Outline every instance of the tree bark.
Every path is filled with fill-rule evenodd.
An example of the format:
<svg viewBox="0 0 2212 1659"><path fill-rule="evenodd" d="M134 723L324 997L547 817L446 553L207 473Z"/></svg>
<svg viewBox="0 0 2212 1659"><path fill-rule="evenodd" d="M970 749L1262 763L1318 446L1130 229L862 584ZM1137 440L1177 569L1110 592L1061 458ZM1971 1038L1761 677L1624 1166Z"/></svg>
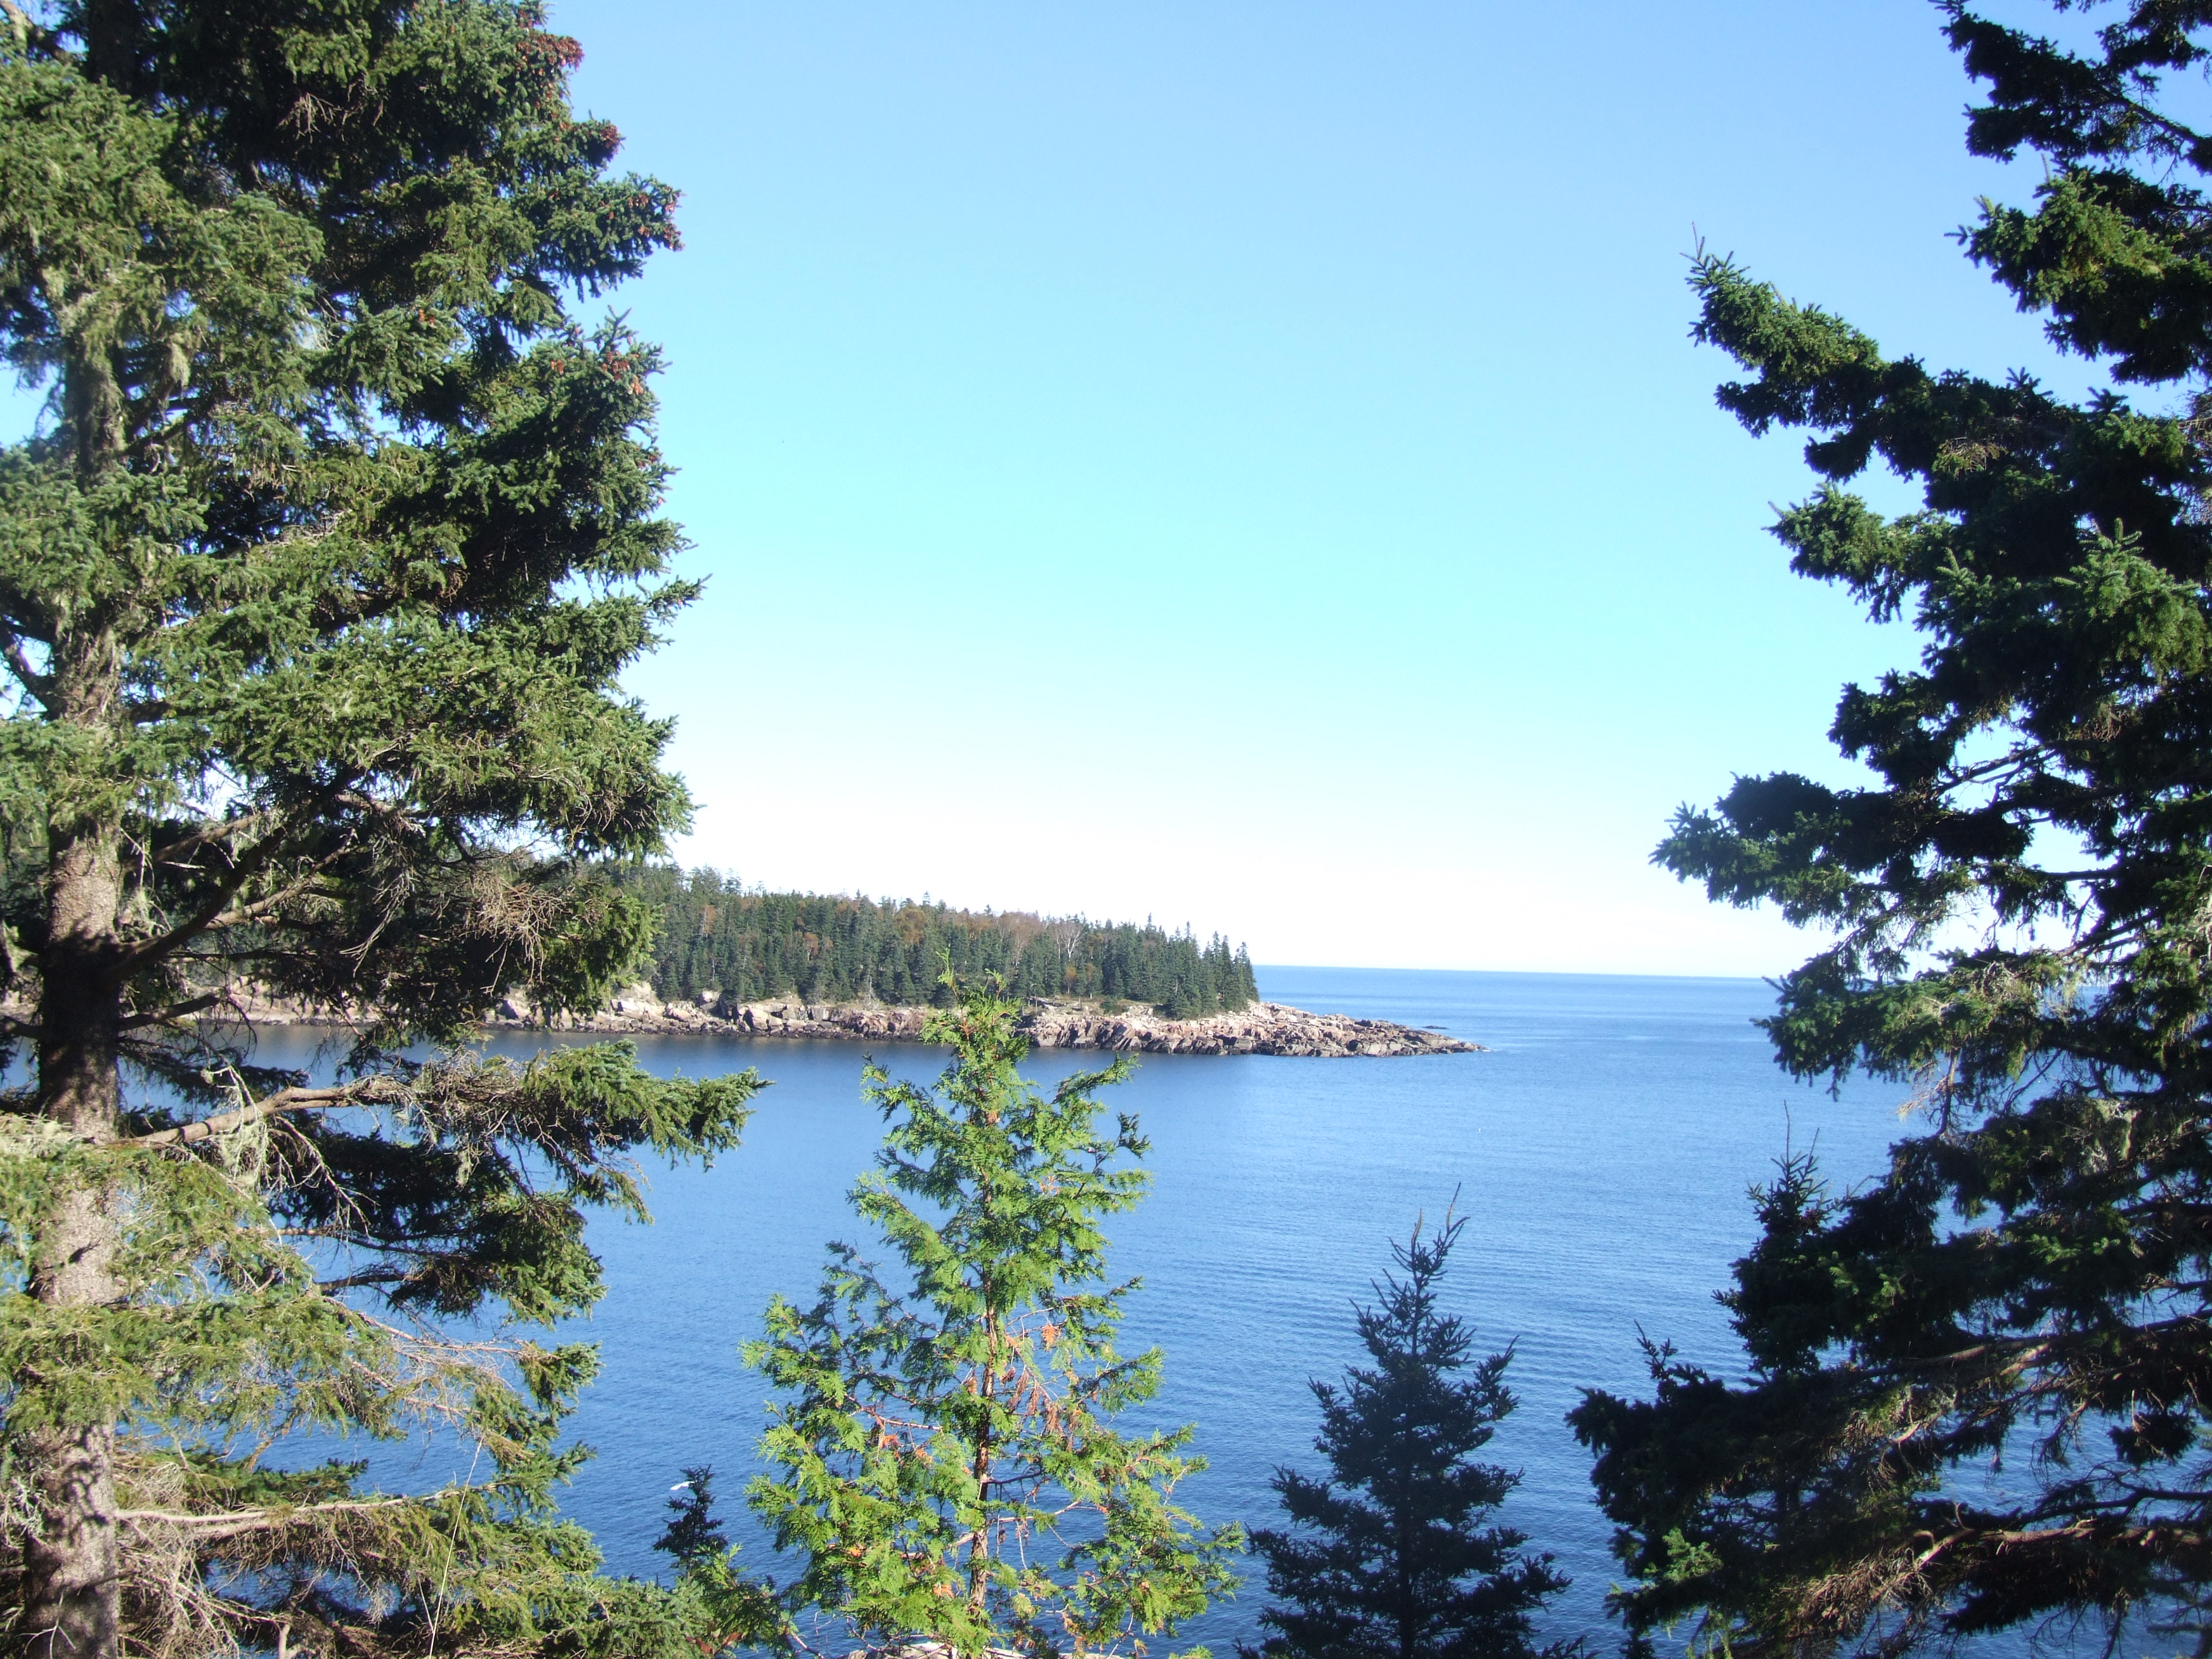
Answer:
<svg viewBox="0 0 2212 1659"><path fill-rule="evenodd" d="M119 1125L119 1081L116 1065L121 1003L113 973L120 884L115 836L105 823L57 829L49 852L48 940L42 954L39 1082L42 1111L86 1145L103 1146L115 1139ZM54 1426L33 1436L27 1449L39 1526L24 1547L23 1650L35 1659L108 1659L118 1651L120 1619L112 1422L101 1419ZM47 1219L31 1288L48 1307L88 1310L114 1302L120 1291L112 1271L118 1228L110 1192L79 1186L62 1194Z"/></svg>
<svg viewBox="0 0 2212 1659"><path fill-rule="evenodd" d="M119 1133L121 810L118 722L123 708L119 645L112 623L94 607L55 630L46 717L65 730L47 792L46 936L40 953L38 1100L42 1115L86 1146L107 1146ZM113 1472L114 1422L106 1417L54 1425L32 1435L25 1451L38 1523L23 1547L24 1598L17 1628L20 1649L32 1659L115 1659L120 1648L119 1557ZM36 1245L31 1291L49 1308L94 1310L118 1301L122 1292L112 1272L119 1232L113 1194L102 1186L76 1186L58 1195ZM78 444L78 474L88 479L114 462L120 444L118 396L104 362L71 362L65 394Z"/></svg>
<svg viewBox="0 0 2212 1659"><path fill-rule="evenodd" d="M122 652L112 598L96 583L54 607L45 714L62 732L47 788L46 937L39 953L38 1103L42 1115L87 1147L106 1147L118 1136L120 1113L122 815L124 811ZM119 1559L112 1414L56 1425L29 1437L27 1471L38 1514L35 1533L25 1540L19 1648L33 1659L115 1659L120 1650ZM48 1308L94 1310L118 1302L124 1292L112 1273L120 1228L115 1193L101 1183L60 1193L36 1242L30 1290ZM128 403L100 307L82 307L85 331L65 339L60 390L64 422L79 484L90 491L123 465L128 437ZM90 0L78 25L93 75L125 86L135 75L129 9L114 0Z"/></svg>

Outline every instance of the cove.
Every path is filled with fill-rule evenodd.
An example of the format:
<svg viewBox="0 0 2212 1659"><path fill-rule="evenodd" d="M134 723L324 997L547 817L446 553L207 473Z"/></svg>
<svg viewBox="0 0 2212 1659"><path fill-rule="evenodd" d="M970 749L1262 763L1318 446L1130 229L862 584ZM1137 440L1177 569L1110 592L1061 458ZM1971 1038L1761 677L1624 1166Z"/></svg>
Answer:
<svg viewBox="0 0 2212 1659"><path fill-rule="evenodd" d="M1560 1419L1584 1386L1641 1387L1638 1328L1674 1342L1688 1359L1734 1372L1740 1357L1713 1295L1755 1234L1747 1192L1790 1146L1814 1146L1831 1179L1847 1186L1881 1169L1903 1091L1860 1083L1835 1097L1784 1076L1753 1022L1772 1001L1761 981L1261 968L1261 995L1299 1006L1441 1027L1489 1052L1381 1060L1149 1054L1108 1103L1137 1112L1153 1145L1152 1196L1109 1226L1117 1271L1140 1279L1123 1346L1166 1350L1161 1418L1195 1423L1212 1467L1180 1492L1201 1519L1273 1522L1269 1474L1281 1462L1315 1467L1310 1376L1334 1377L1356 1352L1350 1307L1388 1263L1387 1241L1454 1200L1472 1217L1447 1286L1488 1346L1517 1344L1511 1380L1522 1403L1487 1454L1526 1476L1503 1514L1574 1576L1551 1633L1590 1632L1605 1651L1617 1640L1601 1608L1614 1569L1587 1482L1587 1459ZM654 1575L664 1498L683 1465L711 1462L752 1570L779 1571L738 1502L762 1423L763 1391L737 1359L772 1291L810 1300L829 1238L868 1244L842 1196L872 1158L881 1124L859 1098L860 1044L647 1036L639 1050L653 1070L696 1074L754 1065L772 1079L741 1150L709 1171L654 1171L651 1228L595 1218L590 1238L606 1262L609 1294L592 1320L573 1333L602 1343L605 1368L573 1424L600 1455L578 1478L564 1506L596 1534L614 1570ZM1264 1588L1256 1583L1182 1633L1225 1659L1236 1639L1251 1639ZM876 1054L896 1074L932 1078L943 1063L937 1050L889 1044ZM1046 1081L1098 1061L1096 1054L1048 1050L1024 1068ZM537 1040L514 1032L495 1046L526 1053Z"/></svg>

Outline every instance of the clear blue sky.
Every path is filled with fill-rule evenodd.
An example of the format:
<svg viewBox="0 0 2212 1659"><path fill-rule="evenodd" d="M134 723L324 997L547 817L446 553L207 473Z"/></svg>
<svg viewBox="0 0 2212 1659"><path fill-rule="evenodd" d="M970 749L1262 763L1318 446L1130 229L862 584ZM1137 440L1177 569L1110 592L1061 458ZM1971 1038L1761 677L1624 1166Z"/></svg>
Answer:
<svg viewBox="0 0 2212 1659"><path fill-rule="evenodd" d="M1785 287L1936 362L2081 380L1948 240L1982 193L2023 198L2038 174L1967 158L1960 119L1970 88L1921 0L1530 6L1480 3L695 3L560 0L555 22L585 44L579 100L623 128L632 161L681 187L686 251L659 261L626 302L669 355L663 434L708 594L635 688L682 722L676 757L702 807L686 855L769 884L1190 922L1249 939L1260 961L1703 973L1775 972L1808 948L1775 918L1716 910L1645 862L1670 810L1753 769L1840 770L1823 738L1838 686L1914 649L1786 570L1767 509L1806 490L1797 439L1754 442L1711 404L1725 361L1688 343L1684 255L1697 229Z"/></svg>
<svg viewBox="0 0 2212 1659"><path fill-rule="evenodd" d="M629 161L681 187L685 251L659 258L620 301L668 353L662 435L707 594L632 687L681 722L675 755L701 805L684 855L764 883L1221 927L1264 962L1767 974L1801 960L1808 945L1771 917L1717 910L1645 863L1677 802L1712 798L1737 770L1842 771L1822 739L1838 687L1914 649L1786 570L1767 509L1808 488L1796 438L1753 441L1711 404L1725 361L1688 343L1691 227L1784 287L1936 363L2081 381L1948 240L1983 192L2023 200L2038 174L1963 154L1964 80L1922 0L1529 4L815 0L555 0L554 23L584 43L578 100L623 129Z"/></svg>

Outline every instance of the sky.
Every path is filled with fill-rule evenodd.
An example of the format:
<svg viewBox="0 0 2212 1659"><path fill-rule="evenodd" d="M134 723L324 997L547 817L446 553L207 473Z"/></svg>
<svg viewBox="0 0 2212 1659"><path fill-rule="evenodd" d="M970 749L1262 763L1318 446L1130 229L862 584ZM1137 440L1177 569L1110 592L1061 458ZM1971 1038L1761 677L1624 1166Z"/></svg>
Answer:
<svg viewBox="0 0 2212 1659"><path fill-rule="evenodd" d="M1739 771L1851 775L1824 739L1839 686L1911 656L1909 629L1873 628L1841 594L1794 578L1765 525L1809 486L1796 437L1753 441L1711 404L1727 361L1690 343L1685 255L1697 239L1934 363L2083 382L1951 240L1980 195L2025 200L2038 173L1967 157L1960 131L1970 88L1920 0L1586 5L1202 3L703 4L561 0L554 22L585 46L576 97L624 131L629 161L682 188L684 251L659 260L622 301L668 355L662 434L705 594L632 687L680 722L672 755L700 804L681 857L768 884L1188 924L1247 941L1260 962L1678 974L1774 974L1813 948L1772 915L1717 908L1647 862L1676 805L1714 799Z"/></svg>
<svg viewBox="0 0 2212 1659"><path fill-rule="evenodd" d="M659 257L616 301L666 354L660 434L702 596L627 685L678 727L671 754L698 805L679 856L758 884L1219 929L1266 963L1699 975L1774 975L1814 948L1771 914L1718 908L1647 861L1678 803L1711 801L1738 772L1853 775L1824 740L1839 686L1912 656L1909 629L1871 626L1841 594L1795 578L1765 526L1810 485L1796 436L1753 440L1712 404L1727 360L1690 342L1686 256L1698 239L1931 364L2087 384L1951 240L1981 195L2026 201L2039 172L1965 155L1966 82L1924 0L1309 3L1304 0L553 1L553 25L583 43L574 99L625 134L625 162L680 188L684 251Z"/></svg>

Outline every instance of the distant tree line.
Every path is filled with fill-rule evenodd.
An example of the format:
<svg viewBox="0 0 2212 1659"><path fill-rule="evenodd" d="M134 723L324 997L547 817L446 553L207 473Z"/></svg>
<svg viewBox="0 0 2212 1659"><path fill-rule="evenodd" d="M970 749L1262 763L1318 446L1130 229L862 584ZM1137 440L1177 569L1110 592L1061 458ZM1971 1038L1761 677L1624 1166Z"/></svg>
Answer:
<svg viewBox="0 0 2212 1659"><path fill-rule="evenodd" d="M1002 975L1009 994L1151 1003L1171 1018L1187 1018L1243 1009L1259 999L1249 953L1218 933L1202 945L1191 931L1016 913L972 912L944 904L751 890L712 869L647 864L620 870L618 883L657 907L659 922L649 969L653 989L665 1000L696 1000L708 993L733 1002L790 997L808 1001L877 1000L899 1006L949 1006L951 994L942 980L947 964L963 982Z"/></svg>

